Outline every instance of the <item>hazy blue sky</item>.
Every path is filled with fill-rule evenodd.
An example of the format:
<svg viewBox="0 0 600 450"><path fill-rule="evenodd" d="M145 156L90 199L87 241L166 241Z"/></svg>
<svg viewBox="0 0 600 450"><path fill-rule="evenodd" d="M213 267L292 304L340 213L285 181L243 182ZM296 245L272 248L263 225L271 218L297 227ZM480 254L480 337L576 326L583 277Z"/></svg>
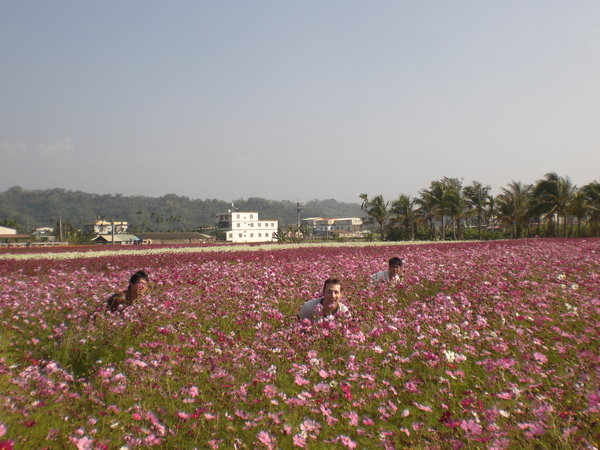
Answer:
<svg viewBox="0 0 600 450"><path fill-rule="evenodd" d="M25 189L65 188L93 193L158 196L173 193L194 198L231 200L254 196L303 202L314 198L358 202L362 192L392 200L402 193L414 196L434 180L448 176L490 184L495 194L513 180L531 184L553 170L580 186L600 178L600 1L351 1L154 1L150 0L50 1L4 0L0 4L0 192L18 184Z"/></svg>

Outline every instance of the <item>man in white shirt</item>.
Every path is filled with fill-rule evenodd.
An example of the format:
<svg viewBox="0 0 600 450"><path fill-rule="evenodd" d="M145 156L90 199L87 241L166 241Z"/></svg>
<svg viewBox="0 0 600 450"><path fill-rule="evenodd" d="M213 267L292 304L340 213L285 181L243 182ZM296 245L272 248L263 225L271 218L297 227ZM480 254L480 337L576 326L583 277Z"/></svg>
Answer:
<svg viewBox="0 0 600 450"><path fill-rule="evenodd" d="M332 318L340 314L348 313L348 308L341 302L342 298L342 290L340 281L336 278L330 278L325 281L323 289L323 296L316 299L310 300L304 303L296 317L300 320L309 319L315 321L324 318Z"/></svg>
<svg viewBox="0 0 600 450"><path fill-rule="evenodd" d="M382 283L399 284L402 280L402 270L403 260L397 257L392 257L388 263L388 270L381 271L376 273L372 275L370 281L371 285L378 285Z"/></svg>

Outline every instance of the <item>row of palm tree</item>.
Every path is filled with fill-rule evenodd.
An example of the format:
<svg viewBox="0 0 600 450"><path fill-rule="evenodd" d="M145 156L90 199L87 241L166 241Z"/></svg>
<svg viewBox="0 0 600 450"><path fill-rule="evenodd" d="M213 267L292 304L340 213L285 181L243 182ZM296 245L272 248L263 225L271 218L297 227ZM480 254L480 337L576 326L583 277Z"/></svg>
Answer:
<svg viewBox="0 0 600 450"><path fill-rule="evenodd" d="M481 239L492 233L512 238L527 236L567 237L572 236L600 236L600 182L594 181L580 188L574 185L569 178L551 172L531 185L513 181L496 196L492 195L490 186L476 181L464 187L461 179L447 177L431 182L429 188L420 190L417 198L402 194L390 204L381 194L371 198L366 194L361 194L361 207L366 215L365 223L376 224L381 240L399 238L413 240L418 236L426 239L459 240L464 239L467 230L476 230L476 235L469 231L469 237Z"/></svg>

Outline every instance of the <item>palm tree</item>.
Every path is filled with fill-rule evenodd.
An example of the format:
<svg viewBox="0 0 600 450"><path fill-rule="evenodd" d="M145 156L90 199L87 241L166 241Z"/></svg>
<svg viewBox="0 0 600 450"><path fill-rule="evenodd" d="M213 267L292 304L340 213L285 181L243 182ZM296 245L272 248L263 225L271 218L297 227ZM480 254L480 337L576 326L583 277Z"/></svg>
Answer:
<svg viewBox="0 0 600 450"><path fill-rule="evenodd" d="M434 207L429 203L424 201L423 198L417 198L414 200L417 207L416 213L418 218L424 225L427 230L429 230L431 240L436 240L436 230L435 221L437 213Z"/></svg>
<svg viewBox="0 0 600 450"><path fill-rule="evenodd" d="M444 209L452 219L453 240L462 239L463 219L468 208L468 203L462 187L462 181L455 178L444 177L443 182L445 188L443 205Z"/></svg>
<svg viewBox="0 0 600 450"><path fill-rule="evenodd" d="M441 224L442 236L442 240L445 240L445 229L444 220L446 212L445 209L445 194L446 190L443 181L431 181L429 189L423 189L419 192L421 197L417 199L417 204L420 205L420 210L423 212L427 211L433 236L434 241L436 237L436 231L435 220L439 217Z"/></svg>
<svg viewBox="0 0 600 450"><path fill-rule="evenodd" d="M383 196L379 195L375 196L372 200L368 200L367 194L361 194L360 198L363 199L363 205L360 206L366 213L366 218L365 223L376 223L379 225L380 239L384 241L384 226L390 214L388 208L389 202L384 201Z"/></svg>
<svg viewBox="0 0 600 450"><path fill-rule="evenodd" d="M588 217L591 227L591 232L592 236L597 236L600 232L600 182L595 181L582 187L582 190L585 194L587 200L588 210Z"/></svg>
<svg viewBox="0 0 600 450"><path fill-rule="evenodd" d="M526 224L530 214L530 206L532 187L531 185L524 185L520 182L513 181L507 188L502 188L502 193L496 197L496 201L500 214L500 221L509 227L511 238L521 238L522 230Z"/></svg>
<svg viewBox="0 0 600 450"><path fill-rule="evenodd" d="M411 197L404 194L401 194L396 201L392 202L391 214L395 215L407 233L411 241L414 240L416 223L418 217L416 207L416 199L411 199Z"/></svg>
<svg viewBox="0 0 600 450"><path fill-rule="evenodd" d="M471 185L464 187L464 193L470 207L476 212L477 216L478 238L482 240L482 233L483 219L486 211L486 207L490 204L491 197L489 192L492 188L488 185L485 186L480 182L473 181Z"/></svg>
<svg viewBox="0 0 600 450"><path fill-rule="evenodd" d="M495 227L497 223L497 197L490 194L487 205L487 209L485 212L485 219L489 226Z"/></svg>
<svg viewBox="0 0 600 450"><path fill-rule="evenodd" d="M578 190L573 197L570 202L567 206L567 212L573 217L577 218L577 229L578 231L577 236L580 237L582 236L582 223L583 219L587 216L589 210L589 206L587 200L586 193L582 190Z"/></svg>
<svg viewBox="0 0 600 450"><path fill-rule="evenodd" d="M568 215L567 206L571 201L577 189L572 183L569 177L562 177L553 172L546 174L544 179L537 181L533 193L536 199L534 207L535 211L546 215L549 223L549 229L548 233L555 236L554 227L554 218L556 215L557 221L557 226L559 226L560 217L563 217L564 233L564 237L567 237L567 223Z"/></svg>
<svg viewBox="0 0 600 450"><path fill-rule="evenodd" d="M359 198L360 197L362 201L361 206L361 210L366 210L368 206L369 202L368 198L368 194L364 193L362 194L360 194Z"/></svg>

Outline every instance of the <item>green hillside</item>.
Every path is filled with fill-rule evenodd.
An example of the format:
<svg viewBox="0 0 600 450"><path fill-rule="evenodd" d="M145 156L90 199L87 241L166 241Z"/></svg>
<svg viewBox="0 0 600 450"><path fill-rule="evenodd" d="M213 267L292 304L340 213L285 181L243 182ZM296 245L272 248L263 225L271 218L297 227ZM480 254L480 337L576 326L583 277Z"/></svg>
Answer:
<svg viewBox="0 0 600 450"><path fill-rule="evenodd" d="M228 211L231 207L231 202L214 199L192 199L188 197L170 194L161 197L127 196L119 194L94 194L57 188L44 190L28 190L15 186L0 194L0 220L10 219L16 221L25 232L41 226L54 226L59 216L64 221L69 221L78 228L98 217L126 221L138 229L144 229L148 231L186 230L214 226L216 213ZM263 198L249 197L251 198L234 200L235 208L241 211L257 211L261 219L278 219L281 225L295 224L297 219L296 202L268 200ZM360 205L351 203L342 203L332 199L320 200L314 199L301 205L300 218L311 217L362 217Z"/></svg>

